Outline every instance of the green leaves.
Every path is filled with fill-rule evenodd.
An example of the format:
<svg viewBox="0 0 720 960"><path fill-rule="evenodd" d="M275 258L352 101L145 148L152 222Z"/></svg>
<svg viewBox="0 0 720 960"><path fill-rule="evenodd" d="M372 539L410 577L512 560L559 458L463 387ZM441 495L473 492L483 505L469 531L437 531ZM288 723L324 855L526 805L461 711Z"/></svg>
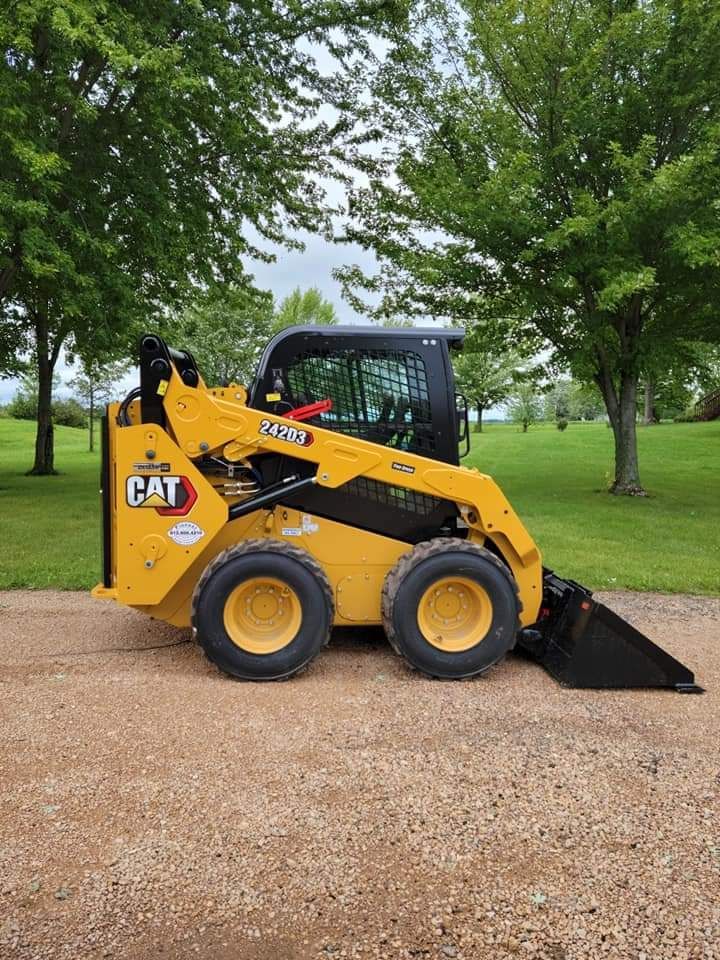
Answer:
<svg viewBox="0 0 720 960"><path fill-rule="evenodd" d="M158 316L166 307L187 301L196 285L238 282L243 276L242 257L252 250L247 238L250 225L258 237L281 241L290 228L318 229L328 222L320 179L332 173L328 159L344 129L327 125L316 115L319 102L340 95L340 76L323 74L298 41L329 47L340 57L364 49L370 30L384 31L386 21L396 22L403 4L330 2L288 3L165 2L110 4L90 0L27 0L11 7L0 29L5 54L0 62L0 104L4 122L0 133L3 167L0 177L0 304L50 298L59 317L70 298L74 314L98 314L121 327L134 317Z"/></svg>
<svg viewBox="0 0 720 960"><path fill-rule="evenodd" d="M718 339L720 328L711 315L720 297L720 64L716 52L720 7L705 0L599 3L588 0L425 0L413 7L409 33L398 37L386 60L367 69L374 99L364 112L386 128L386 149L379 158L361 157L370 184L353 192L348 238L376 252L380 265L376 277L365 277L353 266L341 273L350 296L363 289L382 296L376 312L398 310L508 331L541 341L551 360L601 385L614 428L625 417L618 449L634 444L631 425L638 374L648 355L686 335Z"/></svg>
<svg viewBox="0 0 720 960"><path fill-rule="evenodd" d="M317 288L310 288L304 292L297 288L281 302L276 310L271 294L254 289L247 280L244 285L235 285L229 288L216 287L199 297L177 318L163 328L174 346L189 350L194 356L205 382L212 386L236 382L249 385L255 374L261 353L272 336L285 327L296 324L337 324L337 319L332 303L324 299Z"/></svg>
<svg viewBox="0 0 720 960"><path fill-rule="evenodd" d="M298 286L292 293L283 299L275 313L273 327L275 331L280 330L288 326L302 324L336 325L338 321L333 304L324 298L318 288L312 287L303 292Z"/></svg>
<svg viewBox="0 0 720 960"><path fill-rule="evenodd" d="M255 290L246 284L227 288L214 288L191 304L165 331L174 347L191 351L207 386L220 386L234 382L249 385L255 373L259 356L273 332L273 301L270 295Z"/></svg>
<svg viewBox="0 0 720 960"><path fill-rule="evenodd" d="M106 349L130 348L138 332L192 302L200 290L247 285L244 261L266 240L283 243L293 229L316 231L330 226L323 179L338 175L331 158L342 152L349 127L325 122L318 107L340 99L350 79L340 77L340 59L364 56L374 32L382 34L403 15L403 2L340 2L336 0L188 0L129 0L120 4L94 0L22 0L7 7L0 23L0 157L0 320L13 334L0 336L0 371L15 364L14 351L31 345L53 365L62 344L102 359ZM339 58L336 68L320 70L314 55L321 50Z"/></svg>
<svg viewBox="0 0 720 960"><path fill-rule="evenodd" d="M597 290L597 306L599 310L606 311L611 314L617 311L634 296L652 291L655 284L655 269L647 266L634 271L630 270L619 271L609 275L608 282Z"/></svg>
<svg viewBox="0 0 720 960"><path fill-rule="evenodd" d="M523 365L523 359L517 351L506 351L493 345L474 343L469 341L462 352L452 357L457 387L466 396L470 403L484 409L488 408L505 400L511 391Z"/></svg>

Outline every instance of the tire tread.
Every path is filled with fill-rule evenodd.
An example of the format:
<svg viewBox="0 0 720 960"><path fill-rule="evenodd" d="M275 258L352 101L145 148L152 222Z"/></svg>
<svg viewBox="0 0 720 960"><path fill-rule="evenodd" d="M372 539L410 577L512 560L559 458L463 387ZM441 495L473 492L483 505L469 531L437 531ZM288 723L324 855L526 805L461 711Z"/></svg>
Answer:
<svg viewBox="0 0 720 960"><path fill-rule="evenodd" d="M395 653L399 656L403 655L398 643L392 615L394 598L400 585L407 575L421 563L433 556L451 551L472 553L492 563L504 573L515 594L518 614L517 629L521 629L519 616L523 608L519 595L518 584L508 568L496 554L478 544L455 537L439 537L418 543L409 551L400 557L393 568L388 572L383 585L381 600L382 623L388 640ZM411 669L419 669L407 661ZM435 678L439 678L434 674L426 674ZM493 667L488 667L480 675Z"/></svg>
<svg viewBox="0 0 720 960"><path fill-rule="evenodd" d="M194 589L191 601L191 624L193 635L197 635L196 613L200 595L205 585L215 572L227 562L241 556L259 552L280 554L298 561L313 575L320 585L326 600L329 612L329 628L321 646L328 646L334 619L334 598L328 578L320 563L308 551L282 540L267 538L255 538L230 546L216 555L205 568ZM312 659L296 670L282 677L270 678L266 682L276 682L286 680L303 673L310 665ZM209 662L213 662L202 649Z"/></svg>

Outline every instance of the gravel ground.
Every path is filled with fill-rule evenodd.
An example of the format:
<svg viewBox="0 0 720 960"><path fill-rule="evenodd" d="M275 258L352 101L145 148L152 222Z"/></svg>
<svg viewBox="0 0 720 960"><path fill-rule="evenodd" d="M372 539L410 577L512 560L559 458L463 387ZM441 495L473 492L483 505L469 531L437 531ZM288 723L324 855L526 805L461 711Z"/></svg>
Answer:
<svg viewBox="0 0 720 960"><path fill-rule="evenodd" d="M242 684L221 677L186 640L188 634L79 594L17 592L0 595L0 958L204 958L210 960L303 960L311 958L623 958L720 958L720 599L610 593L604 599L695 669L708 693L695 697L663 692L591 692L562 689L532 663L511 657L482 680L438 683L411 674L374 632L341 634L303 676L279 685Z"/></svg>

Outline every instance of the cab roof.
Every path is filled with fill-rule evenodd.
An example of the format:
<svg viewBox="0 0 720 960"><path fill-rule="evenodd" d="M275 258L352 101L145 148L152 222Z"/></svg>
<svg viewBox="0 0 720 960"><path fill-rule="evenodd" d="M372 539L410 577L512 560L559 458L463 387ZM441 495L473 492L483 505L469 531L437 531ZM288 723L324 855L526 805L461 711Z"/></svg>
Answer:
<svg viewBox="0 0 720 960"><path fill-rule="evenodd" d="M287 338L295 336L304 337L341 338L345 339L374 337L383 340L430 339L446 341L450 349L460 349L466 334L463 328L426 327L386 327L373 325L345 324L343 325L297 325L288 327L275 334L267 345L266 350Z"/></svg>

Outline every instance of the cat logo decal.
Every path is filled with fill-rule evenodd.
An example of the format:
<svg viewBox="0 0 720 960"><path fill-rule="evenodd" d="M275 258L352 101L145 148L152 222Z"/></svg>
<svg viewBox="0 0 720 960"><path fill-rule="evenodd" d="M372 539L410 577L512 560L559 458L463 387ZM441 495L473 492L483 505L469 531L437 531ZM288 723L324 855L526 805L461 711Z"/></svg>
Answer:
<svg viewBox="0 0 720 960"><path fill-rule="evenodd" d="M173 475L130 475L126 481L126 502L131 507L140 507L155 508L158 514L165 516L186 516L198 498L197 494L188 477Z"/></svg>

